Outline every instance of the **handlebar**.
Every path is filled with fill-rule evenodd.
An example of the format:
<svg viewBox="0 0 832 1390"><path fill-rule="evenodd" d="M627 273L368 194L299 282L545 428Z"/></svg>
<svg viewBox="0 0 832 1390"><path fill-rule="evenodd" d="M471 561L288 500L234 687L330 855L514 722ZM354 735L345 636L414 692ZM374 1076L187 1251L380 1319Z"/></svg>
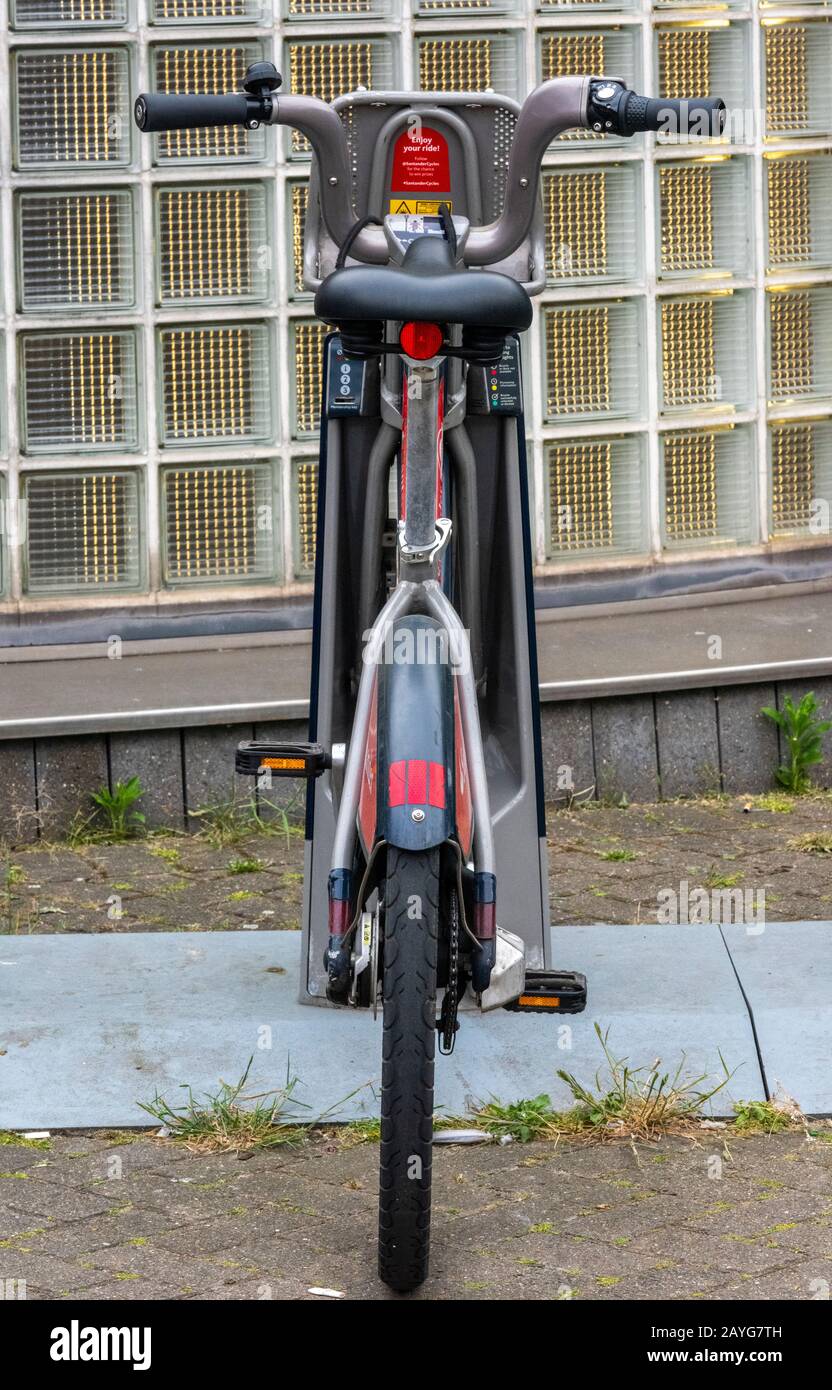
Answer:
<svg viewBox="0 0 832 1390"><path fill-rule="evenodd" d="M668 134L705 136L720 135L724 127L726 105L721 98L691 98L685 99L647 98L625 88L622 84L602 79L592 79L590 90L586 123L596 132L609 131L626 136L648 131L660 131Z"/></svg>
<svg viewBox="0 0 832 1390"><path fill-rule="evenodd" d="M153 93L140 95L136 100L134 110L136 124L142 132L156 132L220 126L248 126L253 122L260 125L255 112L249 112L249 98L244 94L167 94Z"/></svg>
<svg viewBox="0 0 832 1390"><path fill-rule="evenodd" d="M138 95L134 107L134 115L137 126L143 132L149 132L238 125L253 129L272 120L274 111L274 94L283 80L272 63L259 61L250 65L246 72L241 93L183 94L146 93Z"/></svg>
<svg viewBox="0 0 832 1390"><path fill-rule="evenodd" d="M714 136L723 133L726 105L721 98L678 99L674 100L662 98L649 99L630 93L626 111L626 121L632 133L643 131L656 131L671 134Z"/></svg>
<svg viewBox="0 0 832 1390"><path fill-rule="evenodd" d="M484 227L471 227L463 252L467 265L493 265L513 254L527 236L536 211L541 159L552 140L569 128L586 127L596 132L629 136L645 130L696 136L719 135L723 130L726 106L720 98L663 99L642 97L612 79L576 76L551 79L532 90L518 113L508 164L505 205L499 219ZM337 246L341 246L355 225L356 215L352 205L350 156L345 127L333 107L315 97L277 95L282 79L271 63L259 62L247 69L243 93L208 95L141 94L135 102L135 120L142 132L240 124L252 129L263 123L288 125L308 137L318 162L322 219ZM390 257L383 228L366 226L354 237L349 254L356 259L383 265Z"/></svg>

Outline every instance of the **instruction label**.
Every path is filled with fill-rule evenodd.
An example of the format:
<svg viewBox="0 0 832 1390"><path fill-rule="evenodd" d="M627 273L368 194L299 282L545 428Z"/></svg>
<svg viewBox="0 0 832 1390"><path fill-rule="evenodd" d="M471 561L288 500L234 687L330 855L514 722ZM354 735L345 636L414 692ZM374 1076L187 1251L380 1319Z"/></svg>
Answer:
<svg viewBox="0 0 832 1390"><path fill-rule="evenodd" d="M389 214L424 215L438 215L440 205L444 202L448 207L449 211L452 211L452 202L449 198L433 199L411 199L391 198L389 205Z"/></svg>

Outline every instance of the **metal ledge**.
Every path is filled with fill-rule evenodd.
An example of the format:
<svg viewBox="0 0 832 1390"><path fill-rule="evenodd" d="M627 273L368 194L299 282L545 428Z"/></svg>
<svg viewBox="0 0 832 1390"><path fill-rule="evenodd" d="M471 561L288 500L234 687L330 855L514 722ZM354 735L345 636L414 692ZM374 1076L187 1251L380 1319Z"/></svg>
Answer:
<svg viewBox="0 0 832 1390"><path fill-rule="evenodd" d="M312 636L308 630L290 630L122 642L117 660L106 643L0 649L0 739L307 718ZM658 691L818 677L832 672L832 584L815 582L793 586L769 586L711 594L703 604L701 594L537 611L540 700L559 701Z"/></svg>

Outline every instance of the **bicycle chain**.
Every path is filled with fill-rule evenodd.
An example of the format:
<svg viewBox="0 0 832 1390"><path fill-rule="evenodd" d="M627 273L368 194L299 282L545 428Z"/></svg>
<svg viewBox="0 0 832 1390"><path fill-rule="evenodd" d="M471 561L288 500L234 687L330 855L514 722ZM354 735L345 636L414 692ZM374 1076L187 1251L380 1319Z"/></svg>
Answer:
<svg viewBox="0 0 832 1390"><path fill-rule="evenodd" d="M448 978L437 1029L439 1033L439 1050L441 1055L450 1055L454 1049L456 1033L458 1029L459 977L459 907L456 889L452 889L450 897Z"/></svg>

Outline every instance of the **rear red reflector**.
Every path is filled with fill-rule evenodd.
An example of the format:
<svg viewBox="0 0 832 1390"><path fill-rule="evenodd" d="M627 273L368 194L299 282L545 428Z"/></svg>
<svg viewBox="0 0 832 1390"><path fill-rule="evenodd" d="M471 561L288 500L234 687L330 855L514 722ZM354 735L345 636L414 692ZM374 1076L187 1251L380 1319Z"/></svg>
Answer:
<svg viewBox="0 0 832 1390"><path fill-rule="evenodd" d="M406 763L402 760L391 764L389 770L388 804L392 807L405 805L405 773Z"/></svg>
<svg viewBox="0 0 832 1390"><path fill-rule="evenodd" d="M419 806L429 805L442 810L446 806L445 769L442 764L418 759L396 761L390 764L388 782L388 806L399 807L404 805Z"/></svg>
<svg viewBox="0 0 832 1390"><path fill-rule="evenodd" d="M445 805L445 770L442 764L431 762L429 766L429 805L443 809Z"/></svg>
<svg viewBox="0 0 832 1390"><path fill-rule="evenodd" d="M407 802L412 805L423 805L427 803L427 763L423 760L410 760L408 764L407 785Z"/></svg>
<svg viewBox="0 0 832 1390"><path fill-rule="evenodd" d="M399 341L403 350L408 356L417 360L426 360L438 355L443 343L443 331L435 322L411 321L403 324L399 336Z"/></svg>

